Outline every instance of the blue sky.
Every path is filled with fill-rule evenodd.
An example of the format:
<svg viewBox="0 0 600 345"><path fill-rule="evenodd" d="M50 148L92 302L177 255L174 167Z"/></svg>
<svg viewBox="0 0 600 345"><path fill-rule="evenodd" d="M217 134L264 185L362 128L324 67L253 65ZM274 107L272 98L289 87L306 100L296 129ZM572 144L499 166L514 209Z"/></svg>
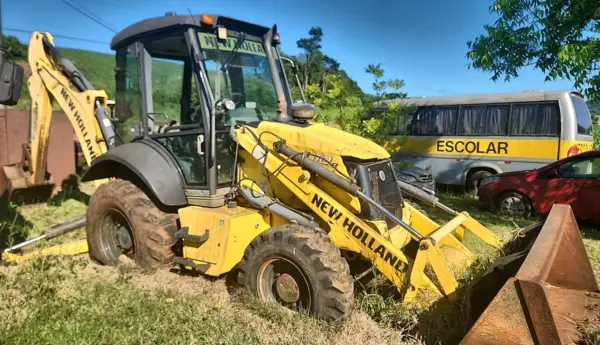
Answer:
<svg viewBox="0 0 600 345"><path fill-rule="evenodd" d="M493 23L495 18L487 12L492 0L465 0L461 1L433 0L410 1L402 0L209 0L68 0L93 12L118 31L135 22L150 17L163 15L169 10L180 14L195 13L212 13L226 15L268 26L277 23L282 39L282 49L289 54L297 54L296 40L306 36L311 26L321 26L323 30L323 51L338 60L351 77L357 80L363 90L370 91L372 79L364 73L365 65L372 63L381 63L387 78L403 78L407 84L403 90L411 96L425 96L519 91L537 89L569 89L573 86L568 80L546 83L542 73L531 69L524 69L519 78L509 83L491 81L487 73L467 69L466 42L483 32L483 25ZM25 42L29 39L27 34L10 31L7 29L42 30L57 34L109 43L114 33L87 18L59 0L2 0L2 17L5 34L15 35ZM57 45L106 52L110 52L109 45L56 38Z"/></svg>

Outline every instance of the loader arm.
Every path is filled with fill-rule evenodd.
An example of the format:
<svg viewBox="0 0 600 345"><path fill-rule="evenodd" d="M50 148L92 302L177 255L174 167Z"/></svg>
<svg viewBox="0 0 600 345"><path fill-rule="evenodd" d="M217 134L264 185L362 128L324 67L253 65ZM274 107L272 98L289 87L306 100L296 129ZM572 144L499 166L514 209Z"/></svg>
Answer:
<svg viewBox="0 0 600 345"><path fill-rule="evenodd" d="M451 232L460 229L477 230L473 233L494 237L488 230L470 223L464 213L442 227L430 221L430 228L419 231L398 219L399 227L392 229L410 235L403 241L394 241L389 234L372 227L326 192L311 182L311 173L299 165L289 163L299 154L285 155L282 160L273 151L284 151L275 147L272 151L257 140L258 136L248 127L242 127L236 130L236 141L271 174L290 191L294 194L328 226L328 237L340 248L355 252L372 261L377 269L391 281L405 297L405 302L414 301L419 290L428 289L438 296L448 296L455 292L458 284L450 265L446 262L440 248L445 245L457 248L470 256L470 253ZM417 241L419 245L417 254L414 259L407 257L401 247L410 241ZM350 194L361 194L357 186L339 179L339 174L337 184L334 177L330 180L340 188L347 189ZM262 194L257 184L244 176L243 170L239 186ZM425 274L425 265L431 266L436 279L437 285ZM327 173L323 170L320 175L326 179ZM244 152L241 159L250 159Z"/></svg>
<svg viewBox="0 0 600 345"><path fill-rule="evenodd" d="M30 41L28 55L32 73L28 81L32 104L31 108L30 151L23 155L27 157L30 174L28 184L33 185L43 184L45 180L50 127L52 116L52 100L56 100L68 118L80 143L86 161L89 165L93 159L104 153L114 145L114 131L105 109L107 105L107 95L105 91L99 90L94 90L92 86L70 61L62 57L54 45L53 37L49 33L33 32Z"/></svg>

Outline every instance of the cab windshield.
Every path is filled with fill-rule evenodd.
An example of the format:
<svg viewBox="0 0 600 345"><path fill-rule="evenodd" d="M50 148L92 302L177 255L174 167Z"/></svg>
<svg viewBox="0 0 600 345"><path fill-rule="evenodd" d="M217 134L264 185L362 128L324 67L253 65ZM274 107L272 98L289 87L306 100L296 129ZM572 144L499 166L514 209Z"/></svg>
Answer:
<svg viewBox="0 0 600 345"><path fill-rule="evenodd" d="M226 125L276 119L277 115L277 98L272 75L262 43L247 38L244 34L240 34L236 37L229 36L226 40L218 40L215 34L200 32L198 35L200 43L206 55L205 64L211 88L216 102L226 99L232 100L235 104L235 109L227 111L223 120Z"/></svg>

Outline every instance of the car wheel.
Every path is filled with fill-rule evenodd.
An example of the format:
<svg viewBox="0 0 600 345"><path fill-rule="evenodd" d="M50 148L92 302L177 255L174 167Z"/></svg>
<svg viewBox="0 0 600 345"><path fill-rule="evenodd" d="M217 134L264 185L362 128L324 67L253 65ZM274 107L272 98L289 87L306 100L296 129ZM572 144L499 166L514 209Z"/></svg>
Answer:
<svg viewBox="0 0 600 345"><path fill-rule="evenodd" d="M527 196L517 192L506 192L499 197L497 201L497 207L499 211L502 215L514 217L523 217L528 218L532 213L532 206L530 201Z"/></svg>
<svg viewBox="0 0 600 345"><path fill-rule="evenodd" d="M477 193L479 187L482 180L488 177L493 175L491 172L487 171L477 171L475 172L469 176L466 182L466 186L468 190Z"/></svg>

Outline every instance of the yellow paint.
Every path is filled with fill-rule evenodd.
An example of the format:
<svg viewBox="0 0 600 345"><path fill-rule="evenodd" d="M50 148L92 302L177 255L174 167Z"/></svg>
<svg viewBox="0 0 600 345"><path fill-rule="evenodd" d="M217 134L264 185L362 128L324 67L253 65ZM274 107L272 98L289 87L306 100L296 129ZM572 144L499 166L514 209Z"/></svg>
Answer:
<svg viewBox="0 0 600 345"><path fill-rule="evenodd" d="M37 257L48 256L61 256L76 255L86 253L88 250L87 240L84 239L70 242L63 244L50 247L25 253L26 254L2 253L2 262L22 263Z"/></svg>
<svg viewBox="0 0 600 345"><path fill-rule="evenodd" d="M54 99L61 107L67 116L81 145L82 151L88 165L94 159L108 150L94 112L96 100L100 100L101 106L106 107L107 95L103 90L94 90L78 92L73 89L67 77L54 66L44 47L42 40L45 34L50 44L54 45L53 37L50 33L33 32L30 41L28 53L29 64L32 68L32 76L27 80L32 102L31 135L30 139L31 153L31 176L28 182L33 185L43 184L47 165L47 156L52 115L52 108L50 99ZM97 180L96 186L107 180ZM66 141L72 138L65 138Z"/></svg>
<svg viewBox="0 0 600 345"><path fill-rule="evenodd" d="M230 208L225 206L218 208L208 208L189 206L178 210L182 227L188 227L188 234L202 236L207 230L210 236L206 242L201 243L185 240L183 242L183 253L185 258L193 260L197 263L207 263L211 266L205 273L212 276L217 276L230 271L241 259L246 248L254 238L270 226L259 211L242 207Z"/></svg>
<svg viewBox="0 0 600 345"><path fill-rule="evenodd" d="M580 141L560 140L557 138L547 138L540 137L535 140L522 139L517 137L490 138L480 137L450 137L428 138L412 137L400 148L399 152L410 154L426 154L444 156L467 156L476 158L481 157L485 157L519 159L544 159L550 161L565 158L569 149L574 145L579 146L580 153L593 150L593 141Z"/></svg>

